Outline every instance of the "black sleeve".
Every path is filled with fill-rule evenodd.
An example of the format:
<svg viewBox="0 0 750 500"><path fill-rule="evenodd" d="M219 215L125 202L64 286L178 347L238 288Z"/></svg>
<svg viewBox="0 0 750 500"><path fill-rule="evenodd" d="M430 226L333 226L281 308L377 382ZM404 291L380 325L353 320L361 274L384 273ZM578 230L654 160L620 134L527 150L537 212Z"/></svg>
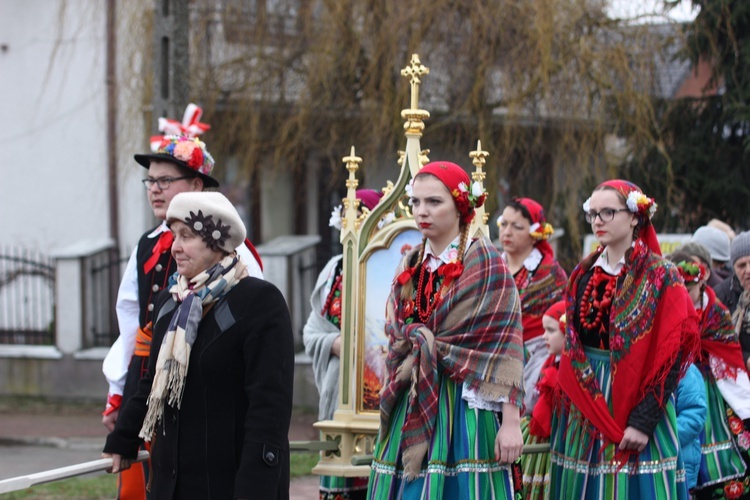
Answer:
<svg viewBox="0 0 750 500"><path fill-rule="evenodd" d="M628 419L628 425L635 428L651 437L655 429L662 417L664 411L657 399L657 393L649 392L644 398L632 411ZM669 399L677 387L681 363L678 357L667 375L664 386L663 402ZM658 393L660 389L657 387L656 392Z"/></svg>
<svg viewBox="0 0 750 500"><path fill-rule="evenodd" d="M138 436L147 412L147 402L150 392L161 343L167 327L160 328L161 333L157 334L157 330L155 326L149 356L147 373L140 380L135 393L120 410L114 430L107 436L103 452L113 454L117 454L129 459L135 459L143 440ZM169 295L164 295L158 302L158 308L169 299Z"/></svg>
<svg viewBox="0 0 750 500"><path fill-rule="evenodd" d="M750 358L750 333L743 331L741 331L739 335L739 340L743 355L743 359L747 365L748 358Z"/></svg>
<svg viewBox="0 0 750 500"><path fill-rule="evenodd" d="M255 499L277 498L281 489L288 488L289 476L289 453L288 436L293 402L292 397L294 369L294 346L290 315L284 298L277 288L269 283L258 281L263 284L251 298L253 316L244 320L245 334L243 348L245 367L244 387L248 402L242 454L235 478L235 494L236 498Z"/></svg>

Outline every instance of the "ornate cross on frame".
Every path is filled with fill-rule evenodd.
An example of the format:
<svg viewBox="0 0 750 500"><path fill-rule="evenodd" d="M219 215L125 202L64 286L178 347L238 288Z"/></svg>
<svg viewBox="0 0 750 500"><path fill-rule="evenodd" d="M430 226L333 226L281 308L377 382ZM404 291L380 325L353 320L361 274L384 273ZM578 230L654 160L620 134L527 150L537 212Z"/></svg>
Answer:
<svg viewBox="0 0 750 500"><path fill-rule="evenodd" d="M419 89L422 76L429 74L429 68L421 64L418 54L413 54L409 65L405 68L401 70L401 75L410 79L411 93L410 108L402 110L401 116L407 120L404 126L407 134L411 133L420 135L424 127L423 120L427 119L430 115L428 111L419 109Z"/></svg>

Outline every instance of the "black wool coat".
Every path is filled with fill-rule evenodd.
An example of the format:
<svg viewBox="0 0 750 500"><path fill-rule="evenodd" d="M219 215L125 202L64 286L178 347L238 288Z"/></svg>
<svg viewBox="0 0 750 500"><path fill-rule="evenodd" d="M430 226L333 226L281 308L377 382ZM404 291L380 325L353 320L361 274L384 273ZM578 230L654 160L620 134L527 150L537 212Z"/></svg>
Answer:
<svg viewBox="0 0 750 500"><path fill-rule="evenodd" d="M166 403L163 420L157 427L151 450L153 475L150 499L289 499L289 451L288 434L291 416L294 360L292 328L286 302L276 287L265 281L249 277L241 280L228 294L213 305L200 322L197 337L191 351L183 398L179 410ZM175 307L170 313L156 315L148 371L139 384L137 392L120 412L115 429L108 435L104 451L134 458L141 440L137 437L147 411L147 401L160 348ZM160 308L168 310L173 299L167 293L159 300Z"/></svg>

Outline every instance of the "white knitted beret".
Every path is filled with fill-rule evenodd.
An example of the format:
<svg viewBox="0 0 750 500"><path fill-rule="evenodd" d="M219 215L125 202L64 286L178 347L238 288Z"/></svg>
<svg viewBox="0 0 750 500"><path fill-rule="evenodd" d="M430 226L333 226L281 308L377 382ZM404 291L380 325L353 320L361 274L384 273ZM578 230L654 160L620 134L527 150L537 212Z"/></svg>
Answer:
<svg viewBox="0 0 750 500"><path fill-rule="evenodd" d="M183 222L204 240L209 248L230 253L244 242L246 235L246 229L234 205L222 193L205 191L203 192L183 192L178 194L171 200L167 212L167 223L170 224L176 220Z"/></svg>

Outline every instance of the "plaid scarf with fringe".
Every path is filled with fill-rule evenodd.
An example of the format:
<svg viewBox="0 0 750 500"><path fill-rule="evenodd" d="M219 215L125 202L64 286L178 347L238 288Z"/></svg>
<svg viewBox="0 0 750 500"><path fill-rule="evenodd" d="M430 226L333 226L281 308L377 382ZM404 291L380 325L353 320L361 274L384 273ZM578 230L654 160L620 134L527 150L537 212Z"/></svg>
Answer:
<svg viewBox="0 0 750 500"><path fill-rule="evenodd" d="M146 441L150 441L159 422L163 417L165 403L176 408L180 407L192 347L197 337L199 324L204 314L204 307L216 302L230 291L240 280L248 275L246 267L235 252L223 258L220 262L189 280L183 276L178 276L177 283L170 288L170 292L178 305L173 314L166 334L163 339L157 360L155 373L147 403L148 409L139 436Z"/></svg>
<svg viewBox="0 0 750 500"><path fill-rule="evenodd" d="M402 285L395 280L387 302L385 332L389 342L389 350L386 362L388 378L383 388L380 401L381 439L388 430L392 413L399 399L408 391L409 407L402 433L403 464L407 479L417 478L433 434L438 408L438 369L457 383L467 383L486 399L496 401L503 397L520 407L523 396L522 379L523 357L520 304L514 282L499 252L486 239L480 238L471 245L465 256L463 273L445 288L439 303L426 324L418 323L405 324L401 294ZM420 247L405 257L396 275L401 274Z"/></svg>
<svg viewBox="0 0 750 500"><path fill-rule="evenodd" d="M610 319L609 341L612 378L611 398L612 412L608 407L572 319L567 320L566 342L561 358L558 379L560 388L568 398L594 426L598 434L611 443L620 444L632 410L647 394L653 394L662 408L667 402L663 397L665 381L671 368L678 359L681 366L680 377L697 356L699 347L698 318L690 298L675 265L652 252L642 240L638 239L626 263L626 274L616 290L609 313ZM572 273L566 298L568 318L575 318L580 306L576 303L577 291L581 278L592 265L601 252L601 248L581 262ZM630 452L621 450L617 459L625 459Z"/></svg>

